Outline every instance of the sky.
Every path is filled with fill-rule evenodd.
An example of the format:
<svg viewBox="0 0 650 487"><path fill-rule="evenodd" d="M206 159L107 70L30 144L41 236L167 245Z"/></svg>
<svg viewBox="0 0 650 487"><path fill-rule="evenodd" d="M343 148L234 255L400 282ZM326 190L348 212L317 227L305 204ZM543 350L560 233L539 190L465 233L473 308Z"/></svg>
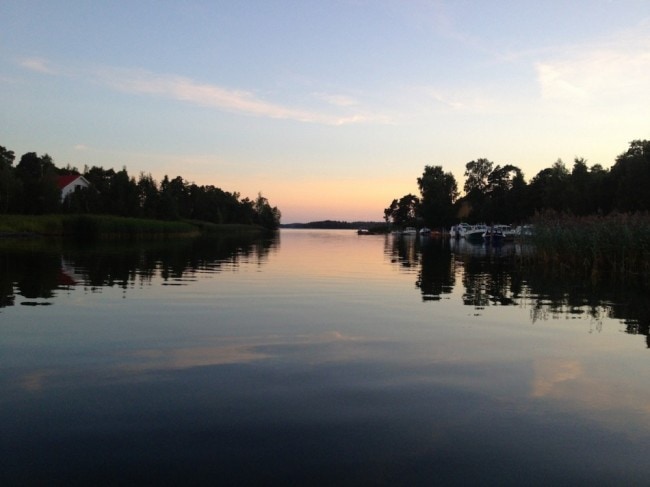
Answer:
<svg viewBox="0 0 650 487"><path fill-rule="evenodd" d="M609 169L633 139L650 139L650 0L445 1L349 0L181 1L3 0L0 4L0 144L20 156L26 152L49 153L57 166L126 168L130 175L151 174L158 182L166 175L254 198L260 193L281 210L283 224L321 220L380 221L389 202L408 193L418 194L417 179L428 164L453 173L462 190L466 162L480 158L520 167L528 180L561 158L570 170L576 156Z"/></svg>

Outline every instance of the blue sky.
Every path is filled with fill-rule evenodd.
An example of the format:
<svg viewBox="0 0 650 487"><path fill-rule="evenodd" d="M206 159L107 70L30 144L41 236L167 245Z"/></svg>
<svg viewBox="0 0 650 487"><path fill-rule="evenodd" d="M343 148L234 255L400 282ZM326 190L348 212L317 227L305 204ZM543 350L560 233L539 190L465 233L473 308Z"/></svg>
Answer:
<svg viewBox="0 0 650 487"><path fill-rule="evenodd" d="M426 165L439 165L453 173L462 189L465 163L484 156L497 164L517 164L528 179L560 158L570 167L575 156L609 168L632 139L650 139L650 4L647 0L537 1L230 1L51 1L7 0L0 4L3 28L0 37L0 144L20 155L29 151L50 154L57 165L126 167L130 174L151 173L159 182L165 174L255 197L259 191L282 210L284 223L325 219L379 220L392 199L417 190L416 180Z"/></svg>

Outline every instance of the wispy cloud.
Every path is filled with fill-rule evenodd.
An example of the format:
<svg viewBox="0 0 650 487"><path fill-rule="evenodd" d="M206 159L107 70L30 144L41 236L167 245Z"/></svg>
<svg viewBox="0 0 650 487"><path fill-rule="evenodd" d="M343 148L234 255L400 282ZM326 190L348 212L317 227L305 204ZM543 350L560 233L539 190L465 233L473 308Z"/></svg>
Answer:
<svg viewBox="0 0 650 487"><path fill-rule="evenodd" d="M625 33L613 38L590 45L575 46L550 59L535 64L542 99L586 103L630 100L635 98L642 104L650 101L650 36L645 28L642 32Z"/></svg>
<svg viewBox="0 0 650 487"><path fill-rule="evenodd" d="M427 97L442 106L453 111L476 113L482 113L495 111L498 107L498 103L491 97L474 88L462 89L450 89L435 87L428 87L423 89Z"/></svg>
<svg viewBox="0 0 650 487"><path fill-rule="evenodd" d="M313 99L318 102L326 101L331 109L308 109L284 105L263 99L251 91L227 88L214 84L202 83L183 76L160 74L141 69L126 69L106 67L91 69L70 69L62 68L54 69L47 60L40 58L27 58L19 62L21 66L32 71L47 74L55 74L75 78L90 78L114 90L132 94L156 96L230 112L254 116L336 126L365 123L386 124L389 120L388 116L363 111L355 99L342 95L312 94Z"/></svg>
<svg viewBox="0 0 650 487"><path fill-rule="evenodd" d="M41 73L48 74L56 74L56 72L50 65L47 61L41 58L27 58L20 61L21 66L27 69Z"/></svg>
<svg viewBox="0 0 650 487"><path fill-rule="evenodd" d="M342 125L358 123L386 123L385 117L356 112L334 114L291 107L263 100L250 91L229 89L213 84L200 83L186 77L170 75L162 75L143 70L101 69L96 73L99 80L117 90L128 93L153 95L236 113L276 119L283 119L330 125ZM330 102L340 107L348 107L354 104L351 99L340 97L330 98Z"/></svg>
<svg viewBox="0 0 650 487"><path fill-rule="evenodd" d="M330 104L335 106L344 107L349 107L359 105L359 102L355 99L349 96L343 95L332 94L324 93L316 93L313 95L317 98L321 99Z"/></svg>

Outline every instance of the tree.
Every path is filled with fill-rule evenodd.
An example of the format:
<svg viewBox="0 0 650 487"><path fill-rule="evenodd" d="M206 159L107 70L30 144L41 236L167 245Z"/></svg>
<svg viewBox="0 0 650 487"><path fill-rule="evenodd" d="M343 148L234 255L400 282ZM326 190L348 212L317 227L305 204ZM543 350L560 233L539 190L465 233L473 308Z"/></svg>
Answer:
<svg viewBox="0 0 650 487"><path fill-rule="evenodd" d="M568 207L569 172L561 159L559 159L549 168L543 169L531 180L530 187L530 193L532 208L536 211L540 211L546 209L551 209L557 211L566 211Z"/></svg>
<svg viewBox="0 0 650 487"><path fill-rule="evenodd" d="M522 172L518 167L509 164L502 167L498 164L488 176L488 184L485 190L485 197L482 210L482 216L485 221L490 222L495 222L499 221L509 223L516 221L520 221L524 215L524 205L522 204L525 197L525 193L526 183Z"/></svg>
<svg viewBox="0 0 650 487"><path fill-rule="evenodd" d="M15 173L22 184L22 212L29 214L41 214L58 210L60 203L60 191L57 185L57 173L56 168L51 157L46 154L40 157L34 152L23 154L16 168Z"/></svg>
<svg viewBox="0 0 650 487"><path fill-rule="evenodd" d="M466 170L464 174L466 178L464 186L465 199L470 205L473 219L481 219L485 217L481 214L484 208L484 204L487 196L486 193L489 183L488 178L492 171L494 163L484 158L479 159L471 161L466 164Z"/></svg>
<svg viewBox="0 0 650 487"><path fill-rule="evenodd" d="M7 213L11 211L17 211L18 198L21 192L22 186L15 174L15 170L13 164L15 157L14 152L9 150L0 145L0 213Z"/></svg>
<svg viewBox="0 0 650 487"><path fill-rule="evenodd" d="M137 184L137 189L139 208L138 216L146 218L156 218L158 214L159 198L160 200L157 184L152 175L141 172Z"/></svg>
<svg viewBox="0 0 650 487"><path fill-rule="evenodd" d="M458 189L456 181L452 173L444 173L442 166L425 166L423 174L417 180L421 196L418 208L417 215L423 220L424 224L432 228L441 227L446 227L452 224L454 217L454 203L458 196Z"/></svg>
<svg viewBox="0 0 650 487"><path fill-rule="evenodd" d="M258 196L253 205L253 207L257 215L257 223L262 226L268 229L274 230L279 227L281 215L277 207L271 207L266 197L263 197L261 193L258 193Z"/></svg>
<svg viewBox="0 0 650 487"><path fill-rule="evenodd" d="M633 140L626 152L618 156L615 163L610 172L610 182L614 190L613 200L614 208L620 211L631 211L650 210L650 193L648 189L650 182L650 140Z"/></svg>
<svg viewBox="0 0 650 487"><path fill-rule="evenodd" d="M399 201L395 200L391 203L390 207L384 210L385 217L396 226L400 227L411 226L415 226L419 202L418 197L410 193L403 196Z"/></svg>

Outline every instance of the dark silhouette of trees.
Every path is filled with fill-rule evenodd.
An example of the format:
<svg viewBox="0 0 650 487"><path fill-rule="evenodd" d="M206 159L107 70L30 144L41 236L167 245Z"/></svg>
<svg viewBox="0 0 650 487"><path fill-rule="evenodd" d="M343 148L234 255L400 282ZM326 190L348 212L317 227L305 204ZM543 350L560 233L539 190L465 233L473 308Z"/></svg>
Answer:
<svg viewBox="0 0 650 487"><path fill-rule="evenodd" d="M550 210L580 216L618 212L650 211L650 151L650 140L633 140L626 152L618 156L610 171L599 164L589 167L585 159L576 157L570 171L560 158L549 167L541 170L527 183L520 168L514 165L497 165L483 157L466 163L464 193L460 199L453 189L455 182L452 175L444 172L441 166L426 166L422 177L416 178L422 198L409 195L393 200L390 206L384 210L385 220L399 226L418 224L434 227L446 226L455 221L494 223L523 223L538 213ZM415 208L415 220L408 212ZM455 202L450 211L449 201Z"/></svg>
<svg viewBox="0 0 650 487"><path fill-rule="evenodd" d="M95 166L84 168L83 175L90 184L89 188L74 192L61 201L61 191L57 183L60 175L79 174L75 168L68 167L60 169L56 167L51 157L47 155L39 156L33 152L25 153L14 168L15 154L0 145L0 213L38 214L59 212L107 214L122 216L170 220L185 219L200 220L215 223L240 223L261 225L270 229L278 229L282 212L276 207L272 207L261 193L252 201L247 198L240 200L240 193L230 193L213 186L200 186L186 181L180 176L170 179L166 174L159 185L150 174L141 173L137 179L129 175L125 167L118 171Z"/></svg>
<svg viewBox="0 0 650 487"><path fill-rule="evenodd" d="M456 181L453 174L444 172L442 166L425 166L422 176L417 179L421 197L416 210L416 214L424 225L433 228L446 227L452 224L455 218L454 203L458 196L458 189Z"/></svg>
<svg viewBox="0 0 650 487"><path fill-rule="evenodd" d="M34 151L23 155L20 160L15 169L15 174L22 184L21 207L25 213L34 214L41 214L58 210L60 199L60 194L56 182L57 176L57 172L53 162L50 156L46 154L40 158Z"/></svg>
<svg viewBox="0 0 650 487"><path fill-rule="evenodd" d="M419 205L419 200L417 196L409 193L398 200L397 199L393 200L390 206L384 210L385 219L387 223L392 222L392 224L398 227L415 226L417 222L418 209Z"/></svg>
<svg viewBox="0 0 650 487"><path fill-rule="evenodd" d="M494 163L484 158L482 158L466 163L466 170L464 174L466 178L464 186L465 197L464 201L472 213L474 217L480 220L484 219L483 211L486 199L486 193L489 183L488 178L492 171Z"/></svg>
<svg viewBox="0 0 650 487"><path fill-rule="evenodd" d="M617 210L625 212L637 211L650 209L650 167L650 140L636 140L631 142L628 150L617 157L616 162L610 172L610 182L614 191L613 204Z"/></svg>
<svg viewBox="0 0 650 487"><path fill-rule="evenodd" d="M8 213L18 208L19 203L17 200L20 196L22 192L22 184L15 175L15 171L13 167L15 156L13 151L8 150L4 147L0 146L0 213Z"/></svg>

